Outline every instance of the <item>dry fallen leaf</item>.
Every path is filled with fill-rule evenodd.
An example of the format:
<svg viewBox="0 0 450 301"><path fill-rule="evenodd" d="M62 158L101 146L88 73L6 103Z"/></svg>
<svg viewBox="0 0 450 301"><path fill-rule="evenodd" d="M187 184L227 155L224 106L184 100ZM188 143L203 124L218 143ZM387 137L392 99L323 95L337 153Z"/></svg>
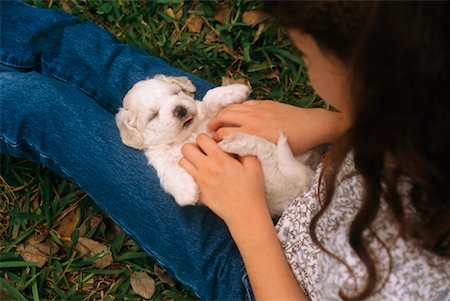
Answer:
<svg viewBox="0 0 450 301"><path fill-rule="evenodd" d="M60 1L60 3L62 7L63 10L68 13L72 13L72 9L70 3L70 1L66 0L62 0L64 1Z"/></svg>
<svg viewBox="0 0 450 301"><path fill-rule="evenodd" d="M255 25L259 23L267 18L267 15L261 11L255 10L253 11L247 11L243 13L242 18L244 24L251 26Z"/></svg>
<svg viewBox="0 0 450 301"><path fill-rule="evenodd" d="M46 237L44 235L40 234L32 234L26 241L26 243L31 244L36 244L40 243L44 241Z"/></svg>
<svg viewBox="0 0 450 301"><path fill-rule="evenodd" d="M40 268L45 265L48 261L50 254L55 255L59 251L59 247L54 243L50 247L50 240L44 241L45 237L41 235L36 234L29 237L25 243L17 245L16 250L22 257L25 261L30 262L34 262Z"/></svg>
<svg viewBox="0 0 450 301"><path fill-rule="evenodd" d="M224 86L237 83L242 84L248 85L248 81L244 78L234 79L235 78L226 77L222 77L222 86Z"/></svg>
<svg viewBox="0 0 450 301"><path fill-rule="evenodd" d="M227 3L223 3L219 5L219 7L214 16L215 20L222 24L225 24L227 16L230 10L230 8Z"/></svg>
<svg viewBox="0 0 450 301"><path fill-rule="evenodd" d="M131 274L130 281L131 287L134 292L138 295L146 299L150 299L152 297L155 292L155 283L154 279L150 277L147 273L143 272L132 272Z"/></svg>
<svg viewBox="0 0 450 301"><path fill-rule="evenodd" d="M194 14L190 14L187 20L186 19L186 24L188 31L189 32L196 33L200 33L202 29L203 23L204 25L204 20L200 17Z"/></svg>
<svg viewBox="0 0 450 301"><path fill-rule="evenodd" d="M175 18L179 20L183 17L183 10L181 7L175 14Z"/></svg>
<svg viewBox="0 0 450 301"><path fill-rule="evenodd" d="M280 74L281 73L277 70L269 70L271 71L264 72L264 77L267 79L275 79L279 78Z"/></svg>
<svg viewBox="0 0 450 301"><path fill-rule="evenodd" d="M18 252L26 262L31 262L36 263L36 265L40 268L44 266L47 262L49 258L49 255L41 252L38 248L32 245L28 244L20 244L15 248Z"/></svg>
<svg viewBox="0 0 450 301"><path fill-rule="evenodd" d="M94 261L94 265L100 268L104 268L112 264L113 262L112 254L109 248L103 244L88 238L78 237L78 242L75 248L85 260L86 259L92 257L98 254L99 257Z"/></svg>
<svg viewBox="0 0 450 301"><path fill-rule="evenodd" d="M216 43L219 39L218 35L212 30L208 29L210 30L207 30L204 40L204 43L210 45L212 45Z"/></svg>
<svg viewBox="0 0 450 301"><path fill-rule="evenodd" d="M63 237L70 237L75 229L81 217L81 212L79 208L78 207L68 212L61 221L57 229L56 230L62 238Z"/></svg>
<svg viewBox="0 0 450 301"><path fill-rule="evenodd" d="M90 215L80 226L79 228L80 234L78 235L83 236L87 233L89 227L90 230L91 229L98 227L98 226L102 221L102 217L101 217ZM88 227L87 225L88 223Z"/></svg>
<svg viewBox="0 0 450 301"><path fill-rule="evenodd" d="M158 264L155 263L154 266L154 271L155 273L161 281L170 285L170 286L174 286L176 284L174 280L168 275L167 275L165 270L161 268Z"/></svg>
<svg viewBox="0 0 450 301"><path fill-rule="evenodd" d="M116 224L115 223L111 223L111 224L107 226L105 233L105 241L109 243L115 240L122 232L121 228Z"/></svg>
<svg viewBox="0 0 450 301"><path fill-rule="evenodd" d="M258 28L253 39L252 44L253 44L259 39L261 35L264 31L266 25L265 24L267 23L259 23L258 26Z"/></svg>

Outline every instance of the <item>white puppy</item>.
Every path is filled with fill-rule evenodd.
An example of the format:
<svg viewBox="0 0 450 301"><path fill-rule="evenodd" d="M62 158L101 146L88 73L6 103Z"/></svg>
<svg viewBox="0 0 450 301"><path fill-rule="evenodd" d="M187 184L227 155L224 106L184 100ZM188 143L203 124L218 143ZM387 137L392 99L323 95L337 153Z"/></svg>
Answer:
<svg viewBox="0 0 450 301"><path fill-rule="evenodd" d="M194 180L178 163L182 157L181 150L182 145L188 142L194 142L197 135L201 133L206 133L206 126L209 120L221 109L231 104L240 103L246 100L251 90L246 85L236 84L214 88L208 91L201 102L192 98L196 89L190 80L186 77L167 77L159 74L153 78L136 83L124 98L123 106L116 115L116 120L123 143L131 147L144 151L150 163L157 171L162 187L175 198L176 202L181 205L195 205L198 201L199 190ZM266 197L269 210L273 216L280 215L292 199L307 189L313 174L312 170L306 163L316 159L315 152L310 152L297 158L293 156L285 137L281 132L277 146L263 138L241 133L228 135L219 145L225 152L240 155L256 155L261 162L265 181Z"/></svg>

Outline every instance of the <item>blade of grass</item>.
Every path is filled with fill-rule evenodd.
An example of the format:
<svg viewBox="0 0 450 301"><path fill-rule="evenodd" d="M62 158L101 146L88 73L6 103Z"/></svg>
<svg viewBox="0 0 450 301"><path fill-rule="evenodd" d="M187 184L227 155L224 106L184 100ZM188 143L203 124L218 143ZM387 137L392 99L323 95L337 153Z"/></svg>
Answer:
<svg viewBox="0 0 450 301"><path fill-rule="evenodd" d="M28 299L23 296L19 291L2 278L0 278L0 289L5 290L9 296L16 298L15 299L15 300L22 301L28 301Z"/></svg>
<svg viewBox="0 0 450 301"><path fill-rule="evenodd" d="M5 268L10 268L27 267L35 267L37 266L36 263L31 262L19 261L11 261L7 262L0 262L0 268L4 269Z"/></svg>

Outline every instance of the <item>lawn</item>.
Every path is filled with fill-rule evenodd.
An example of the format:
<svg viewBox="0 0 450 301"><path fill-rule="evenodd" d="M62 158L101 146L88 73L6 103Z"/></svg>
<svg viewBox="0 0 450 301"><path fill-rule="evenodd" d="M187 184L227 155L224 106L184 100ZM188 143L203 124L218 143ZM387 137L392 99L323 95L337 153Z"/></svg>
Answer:
<svg viewBox="0 0 450 301"><path fill-rule="evenodd" d="M144 296L153 300L185 300L196 299L192 293L165 273L160 267L113 223L77 185L55 174L46 168L23 159L1 156L0 245L0 300L62 300L91 300L95 299L114 300L141 300ZM165 0L150 1L114 0L27 0L36 6L60 9L96 23L110 31L122 41L136 46L154 55L159 56L174 65L217 84L237 81L250 83L253 89L252 97L258 99L272 99L304 107L324 105L310 88L305 70L297 52L288 39L285 31L269 19L257 13L259 6L258 2L241 0L227 1L199 1ZM154 293L148 291L153 282L155 287ZM148 280L140 285L136 278Z"/></svg>

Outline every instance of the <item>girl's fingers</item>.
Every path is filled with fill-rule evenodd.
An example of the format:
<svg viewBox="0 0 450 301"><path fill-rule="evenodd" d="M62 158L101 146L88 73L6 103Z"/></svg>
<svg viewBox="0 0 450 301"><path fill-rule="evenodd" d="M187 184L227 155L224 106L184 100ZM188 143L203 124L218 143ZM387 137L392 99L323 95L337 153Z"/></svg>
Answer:
<svg viewBox="0 0 450 301"><path fill-rule="evenodd" d="M207 126L209 131L215 131L222 127L229 127L238 126L242 123L241 120L246 119L242 116L245 112L241 104L234 104L227 107L218 112L217 115L212 118L209 122Z"/></svg>
<svg viewBox="0 0 450 301"><path fill-rule="evenodd" d="M200 164L205 160L206 156L197 145L192 143L189 143L182 146L181 152L185 160L187 160L193 167L197 169Z"/></svg>
<svg viewBox="0 0 450 301"><path fill-rule="evenodd" d="M245 105L256 105L261 104L262 101L258 100L248 100L250 101L246 101L241 104Z"/></svg>
<svg viewBox="0 0 450 301"><path fill-rule="evenodd" d="M197 172L197 168L188 160L184 157L182 158L181 158L179 162L179 166L186 170L189 174L195 178L196 172Z"/></svg>
<svg viewBox="0 0 450 301"><path fill-rule="evenodd" d="M216 142L219 142L223 140L225 136L229 135L233 133L242 131L240 127L224 127L220 128L214 133L213 138Z"/></svg>
<svg viewBox="0 0 450 301"><path fill-rule="evenodd" d="M205 155L209 157L212 156L212 157L223 154L224 153L219 147L215 141L210 137L204 134L199 134L196 140L197 144L200 149Z"/></svg>

